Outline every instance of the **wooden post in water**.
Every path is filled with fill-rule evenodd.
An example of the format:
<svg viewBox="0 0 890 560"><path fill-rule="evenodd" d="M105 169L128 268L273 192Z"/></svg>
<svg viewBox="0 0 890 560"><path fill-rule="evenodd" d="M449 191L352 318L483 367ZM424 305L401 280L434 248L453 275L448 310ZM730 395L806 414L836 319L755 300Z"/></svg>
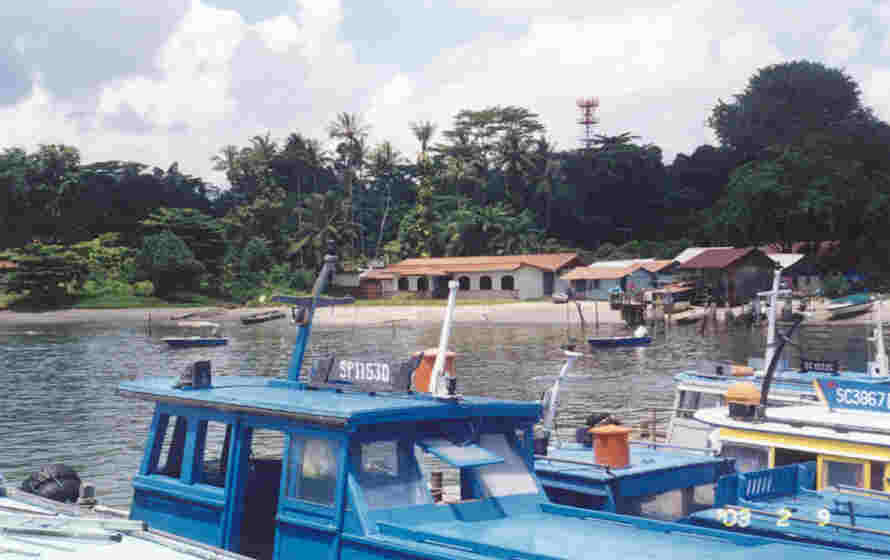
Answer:
<svg viewBox="0 0 890 560"><path fill-rule="evenodd" d="M598 332L599 327L598 312L598 300L594 300L595 314L595 323L596 331Z"/></svg>

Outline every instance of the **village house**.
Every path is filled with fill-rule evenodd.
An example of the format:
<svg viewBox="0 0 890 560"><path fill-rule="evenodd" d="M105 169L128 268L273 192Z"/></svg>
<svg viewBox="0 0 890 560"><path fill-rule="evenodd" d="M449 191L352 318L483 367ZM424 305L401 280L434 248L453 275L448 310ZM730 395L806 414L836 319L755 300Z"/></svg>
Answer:
<svg viewBox="0 0 890 560"><path fill-rule="evenodd" d="M0 260L0 290L5 290L8 284L8 274L14 271L18 267L13 261Z"/></svg>
<svg viewBox="0 0 890 560"><path fill-rule="evenodd" d="M407 259L382 269L368 272L360 282L369 285L367 293L380 293L382 297L392 293L413 293L429 297L445 297L447 293L447 282L452 279L459 282L458 297L489 298L513 298L523 300L540 298L552 295L556 291L564 291L565 287L559 280L560 275L567 270L583 265L576 253L428 258L417 258ZM370 284L376 284L380 287L371 288Z"/></svg>
<svg viewBox="0 0 890 560"><path fill-rule="evenodd" d="M778 265L758 248L707 248L678 266L678 270L692 272L695 276L699 286L710 288L711 296L718 302L727 303L732 306L743 304L751 300L758 292L770 289L772 282L773 272Z"/></svg>
<svg viewBox="0 0 890 560"><path fill-rule="evenodd" d="M563 275L561 279L569 283L576 298L591 300L609 300L609 294L615 291L644 291L655 286L656 275L645 268L643 263L631 261L606 261L592 264L588 267L582 267L576 268ZM655 263L653 259L646 261L646 264Z"/></svg>

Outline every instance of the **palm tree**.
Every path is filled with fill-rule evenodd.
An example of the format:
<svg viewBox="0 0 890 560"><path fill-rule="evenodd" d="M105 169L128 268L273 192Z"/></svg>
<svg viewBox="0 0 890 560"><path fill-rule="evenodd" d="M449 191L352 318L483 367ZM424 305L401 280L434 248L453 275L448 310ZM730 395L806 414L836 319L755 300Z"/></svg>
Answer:
<svg viewBox="0 0 890 560"><path fill-rule="evenodd" d="M421 145L421 153L425 155L426 154L428 145L430 141L435 133L437 126L430 121L422 121L412 122L410 125L411 130Z"/></svg>
<svg viewBox="0 0 890 560"><path fill-rule="evenodd" d="M344 186L347 193L348 214L352 217L353 182L362 166L366 155L366 141L370 128L359 114L342 112L328 126L329 137L340 141L337 147L337 151L341 156L345 168L344 173Z"/></svg>

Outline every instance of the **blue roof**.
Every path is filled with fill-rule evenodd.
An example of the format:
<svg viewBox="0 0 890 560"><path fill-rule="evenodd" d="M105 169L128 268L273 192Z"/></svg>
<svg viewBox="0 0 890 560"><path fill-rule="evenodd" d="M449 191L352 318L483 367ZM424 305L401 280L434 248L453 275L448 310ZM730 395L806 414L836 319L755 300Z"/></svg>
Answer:
<svg viewBox="0 0 890 560"><path fill-rule="evenodd" d="M381 540L412 541L420 543L443 542L446 546L457 547L489 557L510 558L559 558L572 559L595 558L688 558L722 560L751 560L755 558L781 558L785 560L831 560L850 556L831 549L809 546L805 547L754 537L746 539L735 538L727 532L699 533L692 527L671 523L654 523L642 519L583 511L584 518L549 514L546 510L569 511L574 509L544 504L544 512L515 515L504 518L470 522L456 521L425 523L407 525L380 523Z"/></svg>
<svg viewBox="0 0 890 560"><path fill-rule="evenodd" d="M719 465L726 463L726 459L706 453L674 449L663 446L654 447L643 444L630 444L630 466L623 468L606 470L604 467L579 465L541 459L535 461L535 470L539 473L551 473L597 481L606 482L617 478L630 477L649 474L660 471L680 469L689 466L708 464ZM567 444L560 448L548 451L548 455L556 459L590 462L594 462L593 449L577 444Z"/></svg>
<svg viewBox="0 0 890 560"><path fill-rule="evenodd" d="M747 532L810 540L836 546L890 553L890 503L884 498L871 498L847 492L827 491L816 492L801 490L793 496L783 496L761 499L747 505L753 510ZM696 523L720 528L725 527L718 517L719 508L712 508L695 513L691 517ZM757 509L772 513L787 508L794 513L788 527L778 528L776 517L758 514ZM860 531L834 526L820 526L816 523L798 522L798 517L816 522L828 520L833 523L844 525L853 525L866 531ZM819 510L827 510L829 514L820 518ZM865 532L870 529L885 533L881 534ZM849 515L851 504L854 516Z"/></svg>
<svg viewBox="0 0 890 560"><path fill-rule="evenodd" d="M213 379L212 387L205 389L178 389L172 388L178 377L148 377L121 383L119 387L121 394L142 399L177 403L200 407L248 412L287 417L330 425L358 425L402 421L417 421L486 416L519 417L529 421L537 420L542 410L538 402L511 401L479 397L462 397L456 401L438 400L427 394L338 392L328 389L309 389L300 384L284 380L257 377L219 376Z"/></svg>

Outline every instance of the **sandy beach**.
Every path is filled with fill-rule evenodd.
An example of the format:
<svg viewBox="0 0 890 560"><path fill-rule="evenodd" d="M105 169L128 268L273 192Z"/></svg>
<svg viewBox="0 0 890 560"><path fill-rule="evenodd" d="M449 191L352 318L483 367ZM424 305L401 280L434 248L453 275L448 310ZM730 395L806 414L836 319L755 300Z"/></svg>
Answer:
<svg viewBox="0 0 890 560"><path fill-rule="evenodd" d="M215 321L238 321L241 317L277 307L229 309L206 307L191 308L127 309L74 309L34 313L26 312L0 311L0 324L51 324L114 321L145 321L151 316L152 322L164 322L190 313L199 312L202 318ZM555 304L548 301L537 301L489 305L457 305L454 322L473 323L488 322L497 324L580 324L575 304ZM320 308L315 315L315 324L322 326L364 325L386 324L395 321L414 323L441 322L445 306L347 306ZM579 302L585 319L589 325L624 325L619 311L611 309L607 302ZM849 324L864 324L873 321L871 312L839 320L829 321L823 303L818 303L807 314L806 323ZM719 308L716 313L717 319L722 322L727 309ZM737 317L743 308L737 307L731 310ZM702 313L700 307L692 313Z"/></svg>

